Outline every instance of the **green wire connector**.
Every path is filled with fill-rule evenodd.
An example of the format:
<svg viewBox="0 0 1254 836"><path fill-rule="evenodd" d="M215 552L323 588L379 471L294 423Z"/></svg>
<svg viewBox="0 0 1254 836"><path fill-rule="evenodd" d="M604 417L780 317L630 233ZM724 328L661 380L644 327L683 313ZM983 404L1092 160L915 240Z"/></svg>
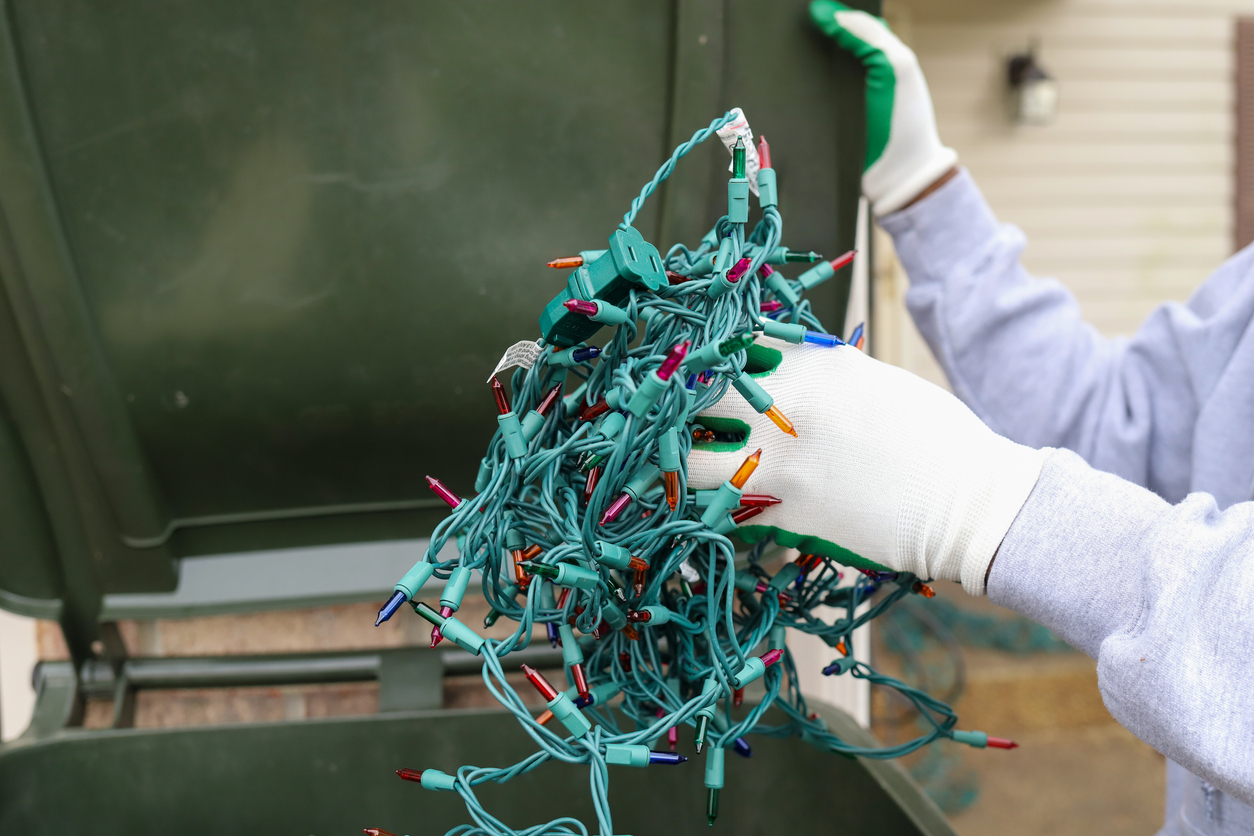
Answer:
<svg viewBox="0 0 1254 836"><path fill-rule="evenodd" d="M442 771L433 769L426 769L422 771L420 782L422 787L429 790L438 791L455 791L455 777L447 774Z"/></svg>
<svg viewBox="0 0 1254 836"><path fill-rule="evenodd" d="M605 760L608 765L616 765L636 767L647 767L650 762L650 748L642 744L606 744Z"/></svg>
<svg viewBox="0 0 1254 836"><path fill-rule="evenodd" d="M441 594L440 603L442 607L449 607L455 612L459 610L473 572L470 568L459 565L453 569L447 582Z"/></svg>
<svg viewBox="0 0 1254 836"><path fill-rule="evenodd" d="M715 493L701 518L701 522L712 529L721 521L720 516L729 515L731 511L739 506L743 492L739 489L732 485L730 481L725 481Z"/></svg>
<svg viewBox="0 0 1254 836"><path fill-rule="evenodd" d="M759 324L766 336L795 344L802 344L805 340L807 329L804 324L783 323L770 319L760 319Z"/></svg>
<svg viewBox="0 0 1254 836"><path fill-rule="evenodd" d="M800 296L783 275L771 268L769 264L764 264L758 271L759 276L763 279L767 286L775 295L777 299L787 307L792 307L800 303Z"/></svg>
<svg viewBox="0 0 1254 836"><path fill-rule="evenodd" d="M707 819L709 827L713 825L718 816L719 806L719 792L724 785L724 767L725 749L721 747L710 747L706 757L704 780L707 791Z"/></svg>
<svg viewBox="0 0 1254 836"><path fill-rule="evenodd" d="M748 222L750 186L746 176L746 151L743 140L739 137L733 149L733 174L728 183L728 220L734 224L743 224Z"/></svg>
<svg viewBox="0 0 1254 836"><path fill-rule="evenodd" d="M708 728L716 707L716 701L712 700L706 706L695 713L696 728L694 740L696 751L699 755L704 746ZM701 695L703 701L712 695L717 693L721 686L717 678L711 674L703 684Z"/></svg>
<svg viewBox="0 0 1254 836"><path fill-rule="evenodd" d="M756 412L765 413L774 403L772 396L746 372L742 371L731 383Z"/></svg>
<svg viewBox="0 0 1254 836"><path fill-rule="evenodd" d="M560 563L553 565L530 562L523 562L522 567L532 574L550 579L557 585L588 590L596 589L600 585L601 579L598 573L578 565L567 563Z"/></svg>

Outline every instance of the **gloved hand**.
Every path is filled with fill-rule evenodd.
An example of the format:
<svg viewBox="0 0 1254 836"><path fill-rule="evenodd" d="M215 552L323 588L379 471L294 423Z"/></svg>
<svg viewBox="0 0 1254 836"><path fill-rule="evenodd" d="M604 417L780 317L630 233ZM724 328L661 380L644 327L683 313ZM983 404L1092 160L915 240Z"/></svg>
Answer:
<svg viewBox="0 0 1254 836"><path fill-rule="evenodd" d="M901 209L957 164L957 153L940 143L931 98L916 57L887 27L883 20L861 11L856 11L835 0L814 0L810 7L811 16L820 29L861 60L866 70L866 104L867 140L863 190L878 217Z"/></svg>
<svg viewBox="0 0 1254 836"><path fill-rule="evenodd" d="M695 445L688 459L690 488L715 489L735 473L748 454L761 447L761 462L743 489L748 493L769 494L782 500L736 531L750 543L772 534L780 544L823 555L856 568L911 572L920 577L960 581L969 594L983 595L988 565L1036 482L1048 450L1033 450L996 435L953 395L903 370L877 361L848 345L830 348L760 338L751 349L749 368L774 369L754 376L796 426L797 439L783 433L732 389L698 421L712 429L727 430L741 424L749 431L744 444Z"/></svg>

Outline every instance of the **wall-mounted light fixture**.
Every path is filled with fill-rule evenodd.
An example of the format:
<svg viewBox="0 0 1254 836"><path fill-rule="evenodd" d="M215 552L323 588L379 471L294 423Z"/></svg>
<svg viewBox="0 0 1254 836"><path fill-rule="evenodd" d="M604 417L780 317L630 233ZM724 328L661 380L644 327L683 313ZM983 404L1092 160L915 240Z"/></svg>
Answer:
<svg viewBox="0 0 1254 836"><path fill-rule="evenodd" d="M1012 118L1019 124L1043 125L1051 123L1056 116L1058 101L1058 90L1056 81L1043 69L1036 56L1037 46L1034 42L1026 52L1009 57L1007 64L1007 73Z"/></svg>

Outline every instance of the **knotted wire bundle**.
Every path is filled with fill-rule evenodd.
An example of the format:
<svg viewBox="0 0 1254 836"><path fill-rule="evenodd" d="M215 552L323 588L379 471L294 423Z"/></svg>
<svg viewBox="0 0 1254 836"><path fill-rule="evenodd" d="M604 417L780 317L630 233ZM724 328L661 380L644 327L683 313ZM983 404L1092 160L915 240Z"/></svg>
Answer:
<svg viewBox="0 0 1254 836"><path fill-rule="evenodd" d="M568 817L516 831L482 807L474 789L486 781L503 782L555 760L587 765L600 834L614 834L608 800L610 759L632 746L654 747L672 728L711 723L708 758L752 735L799 736L823 750L872 758L897 758L938 738L981 733L954 732L955 716L948 706L853 659L853 632L919 586L914 576L873 573L841 587L839 567L828 556L810 555L772 576L759 564L771 544L761 541L747 553L738 572L734 542L704 523L686 484L686 460L702 412L723 397L748 360L744 348L729 354L702 376L676 374L643 417L627 411L621 428L609 438L598 430L612 411L597 421L579 419L614 390L620 405L628 403L647 374L658 369L675 347L686 343L692 352L764 329L763 302L781 294L766 287L759 271L782 241L782 217L772 204L750 232L724 215L694 250L676 243L663 258L670 282L654 289L633 285L620 306L627 316L602 346L595 362L554 364L558 348L546 345L535 363L512 374L513 413L533 411L558 384L573 390L549 409L520 454L502 430L490 441L473 498L461 500L433 533L416 583L468 569L479 571L491 614L517 623L512 636L485 641L451 619L442 622L409 586L398 584L398 595L483 659L484 683L538 746L534 754L506 768L462 766L452 775L433 769L421 773L423 786L459 792L473 821L449 833L513 836L589 833L583 824ZM843 654L824 672L845 674L895 688L918 708L926 734L888 749L853 746L830 733L821 719L808 711L784 637L786 627L816 635ZM536 624L564 625L564 656L578 662L587 684L579 721L556 704L579 695L577 685L549 705L561 722L540 722L505 678L510 653L528 646ZM662 437L671 427L679 429L679 488L673 510L661 486L646 486L618 518L600 525L601 513L637 475L658 464ZM686 153L737 117L734 111L713 121L680 146L634 200L619 229L628 230L645 201ZM764 643L783 652L780 663L764 669L762 698L735 717L751 651ZM804 298L794 305L771 304L772 316L826 334ZM597 560L606 544L629 551L638 569L614 569ZM648 607L664 607L665 623L624 623L625 616ZM740 266L735 288L712 296L711 284L726 280L727 264ZM697 273L729 241L731 260L721 259L722 272ZM598 461L600 475L585 502L589 460ZM819 606L837 607L841 616L826 623L812 613ZM581 582L545 579L563 566ZM767 726L762 717L773 707L784 722ZM438 559L451 539L457 546L455 558ZM518 568L523 543L533 557ZM785 279L798 297L804 287Z"/></svg>

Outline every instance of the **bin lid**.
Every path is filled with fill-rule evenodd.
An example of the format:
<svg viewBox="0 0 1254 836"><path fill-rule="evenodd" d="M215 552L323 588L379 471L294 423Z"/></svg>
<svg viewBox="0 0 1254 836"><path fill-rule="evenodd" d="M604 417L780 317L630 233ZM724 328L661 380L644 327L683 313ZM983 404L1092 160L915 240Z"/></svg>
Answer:
<svg viewBox="0 0 1254 836"><path fill-rule="evenodd" d="M772 140L789 245L830 253L850 247L862 159L862 95L859 68L809 25L805 4L646 1L632 4L528 3L311 4L300 2L100 6L68 0L24 0L0 20L0 513L7 540L0 566L0 607L63 620L72 643L102 618L207 612L374 598L420 555L424 538L446 511L422 478L430 472L467 494L496 421L485 379L506 345L538 335L537 315L566 279L543 264L556 256L602 247L634 195L675 145L735 103ZM726 151L713 141L691 154L637 222L658 246L697 241L723 209ZM848 289L833 283L813 296L819 315L838 323Z"/></svg>

